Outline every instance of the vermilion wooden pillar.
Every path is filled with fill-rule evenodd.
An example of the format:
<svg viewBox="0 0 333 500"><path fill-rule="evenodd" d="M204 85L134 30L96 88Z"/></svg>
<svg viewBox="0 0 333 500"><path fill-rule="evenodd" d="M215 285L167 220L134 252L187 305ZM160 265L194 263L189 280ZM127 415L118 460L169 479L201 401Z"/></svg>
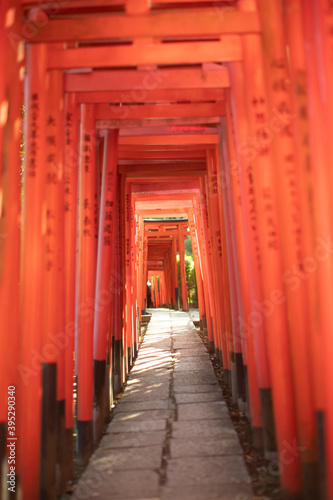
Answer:
<svg viewBox="0 0 333 500"><path fill-rule="evenodd" d="M213 278L215 282L216 308L216 314L218 325L218 330L217 334L218 340L218 354L224 372L225 382L229 386L230 380L230 362L228 358L227 331L228 318L227 320L226 295L228 292L225 288L225 284L223 275L224 269L223 270L222 247L221 242L222 240L219 210L217 175L216 165L212 153L207 150L207 169L208 173L206 183L207 200L209 221L208 231L210 232L210 236L212 248L213 273Z"/></svg>
<svg viewBox="0 0 333 500"><path fill-rule="evenodd" d="M310 364L310 345L303 340L309 337L309 326L307 285L305 279L301 280L297 289L290 286L290 270L294 268L302 270L308 256L304 251L303 236L311 227L311 223L301 225L300 196L296 151L294 122L297 118L297 114L293 112L292 103L291 87L288 83L283 87L280 82L290 82L290 72L288 66L288 58L281 6L279 0L271 0L268 4L259 0L258 4L263 33L263 50L269 109L274 110L268 115L271 120L279 114L280 126L273 130L272 149L274 154L275 178L278 196L282 254L283 260L283 280L287 283L286 291L290 340L297 421L298 441L302 449L300 453L302 469L303 495L309 499L318 496L318 478L313 393L311 370L307 369ZM304 382L310 390L304 392Z"/></svg>
<svg viewBox="0 0 333 500"><path fill-rule="evenodd" d="M174 307L177 311L179 308L179 288L178 281L177 260L177 245L176 236L173 237L172 246L172 266L173 270L174 296L175 303Z"/></svg>
<svg viewBox="0 0 333 500"><path fill-rule="evenodd" d="M292 382L293 378L292 361L286 302L286 292L283 280L284 270L282 263L283 251L285 250L284 239L281 239L280 215L276 192L277 184L285 174L286 163L282 171L275 165L272 145L277 129L273 134L267 124L270 116L262 50L261 38L257 35L244 35L243 40L244 66L246 85L246 109L251 135L256 139L255 146L249 146L249 154L253 155L253 172L255 197L258 216L258 229L262 271L262 285L265 303L259 305L258 321L265 321L273 389L274 410L276 417L277 444L279 453L285 453L285 443L293 443L297 435L297 427L294 388ZM298 496L301 491L301 475L299 455L294 461L281 467L281 477L282 487L286 494ZM289 162L287 156L293 155L293 151L287 151L282 143L281 147L286 155L285 163ZM277 292L285 299L277 302L273 298ZM255 72L253 66L253 59L256 59ZM290 409L287 413L284 408Z"/></svg>
<svg viewBox="0 0 333 500"><path fill-rule="evenodd" d="M188 309L187 298L187 286L186 282L185 263L185 255L184 242L184 238L181 225L178 225L178 242L180 262L180 274L181 278L182 296L182 309L185 311L189 310Z"/></svg>
<svg viewBox="0 0 333 500"><path fill-rule="evenodd" d="M306 66L305 40L302 13L303 3L299 0L287 0L283 1L284 9L284 21L289 49L289 60L293 109L295 117L293 121L295 136L296 164L299 189L299 198L301 222L301 227L307 229L302 231L302 239L306 266L307 275L301 286L306 287L307 301L307 309L306 313L308 342L304 343L310 354L311 370L307 371L311 379L312 389L307 396L312 409L306 416L311 421L308 428L310 447L312 454L312 462L315 462L318 448L319 426L316 433L315 409L321 410L323 406L322 364L321 357L323 348L320 328L318 328L317 275L313 266L318 267L315 261L313 265L316 242L315 233L315 206L316 202L314 186L317 182L314 173L310 134L310 121L308 101ZM323 453L320 453L319 461L322 465L321 470L322 477L312 480L320 483L322 490L325 482L323 476ZM321 35L326 30L320 30ZM319 497L319 490L315 493Z"/></svg>
<svg viewBox="0 0 333 500"><path fill-rule="evenodd" d="M101 199L99 217L99 232L97 262L96 289L94 328L94 443L98 443L102 436L103 428L108 416L105 412L105 403L109 382L109 373L107 356L108 348L108 337L109 315L113 293L111 289L111 272L113 257L115 250L114 227L114 218L117 178L117 147L118 131L106 131L104 141L103 168L101 186Z"/></svg>
<svg viewBox="0 0 333 500"><path fill-rule="evenodd" d="M333 298L333 270L332 247L333 226L331 193L332 179L332 166L330 148L332 148L328 117L331 107L330 69L331 65L327 57L331 46L330 39L331 32L326 24L332 14L331 4L321 1L319 10L312 2L306 1L302 3L303 22L305 39L306 69L310 135L311 159L311 165L315 181L312 186L314 196L313 211L315 238L314 258L318 263L318 268L316 272L317 312L317 328L315 338L314 351L317 369L316 374L316 411L318 446L320 465L320 476L322 487L322 496L330 498L333 494L332 467L333 440L330 421L327 413L332 404L330 388L328 388L332 366L330 356L332 345L331 335L333 318L331 305ZM325 19L324 30L320 27ZM321 11L324 4L326 9ZM327 43L322 43L325 38Z"/></svg>
<svg viewBox="0 0 333 500"><path fill-rule="evenodd" d="M25 145L24 194L23 201L21 271L21 333L18 371L20 376L20 395L18 413L19 434L18 447L20 458L20 474L23 499L34 498L39 499L41 406L42 387L41 383L42 375L42 328L43 292L43 269L42 265L44 252L45 218L46 214L44 206L45 198L46 167L45 158L46 118L46 84L45 80L46 56L46 47L42 44L27 46L27 74L25 90L25 103L26 117L24 127Z"/></svg>
<svg viewBox="0 0 333 500"><path fill-rule="evenodd" d="M20 311L19 307L20 233L20 157L19 153L22 125L22 103L23 93L22 82L19 77L23 62L23 52L21 58L18 49L14 52L8 38L9 30L20 28L20 17L21 13L18 7L18 2L12 2L10 5L16 15L13 27L6 26L4 17L9 7L9 2L4 2L1 6L1 20L3 28L0 36L1 52L0 61L2 72L2 81L0 87L0 103L3 114L0 126L0 197L1 201L0 208L0 314L2 326L2 333L0 337L0 393L1 397L0 408L0 458L2 466L2 471L0 483L0 491L6 491L11 486L6 475L8 471L6 463L7 446L8 442L6 438L12 436L13 428L7 428L8 416L8 404L15 401L14 409L18 409L18 405L21 392L24 387L17 373L19 350L19 323ZM20 488L19 470L20 466L20 458L17 447L16 468L16 491ZM15 389L14 395L8 393L9 387ZM4 61L11 57L10 63L6 66ZM15 436L19 436L19 430L16 425Z"/></svg>
<svg viewBox="0 0 333 500"><path fill-rule="evenodd" d="M208 229L209 229L209 222L206 195L204 185L204 179L200 179L200 196L199 211L200 215L199 224L201 227L201 235L202 245L206 257L205 260L207 268L206 280L208 288L211 314L212 336L210 343L210 352L212 353L218 349L218 328L216 314L216 300L214 282L214 275L212 259L212 252L210 236Z"/></svg>
<svg viewBox="0 0 333 500"><path fill-rule="evenodd" d="M125 180L124 190L125 198L124 196L125 235L125 244L124 248L125 266L124 273L125 271L125 301L124 305L125 321L126 353L127 363L127 371L129 372L133 362L133 351L132 353L133 340L132 307L133 307L132 300L132 290L133 284L132 265L131 232L131 184Z"/></svg>
<svg viewBox="0 0 333 500"><path fill-rule="evenodd" d="M42 383L42 420L41 437L42 441L41 470L41 497L52 499L56 497L56 474L57 446L59 450L59 457L63 466L65 397L64 370L65 348L59 338L59 333L64 331L65 312L63 299L64 287L64 216L63 141L64 136L63 119L63 72L58 70L50 70L47 76L47 101L48 105L46 111L46 152L45 225L44 253L42 265L44 276L43 332L42 337L43 362Z"/></svg>
<svg viewBox="0 0 333 500"><path fill-rule="evenodd" d="M117 174L117 189L116 191L114 229L115 241L115 257L112 270L111 281L111 286L113 294L113 320L111 317L111 323L114 329L114 335L112 335L112 350L113 394L116 395L120 393L123 381L122 378L123 346L121 316L121 292L122 286L120 268L120 232L119 209L119 200L120 176Z"/></svg>
<svg viewBox="0 0 333 500"><path fill-rule="evenodd" d="M237 164L235 144L230 104L229 98L226 103L226 119L222 119L221 135L224 157L224 162L222 162L222 185L224 193L224 198L229 205L230 211L233 215L233 226L230 230L234 233L233 252L235 257L236 269L235 274L239 289L238 292L238 303L239 303L236 334L234 334L234 339L235 347L237 342L245 344L247 374L248 400L252 429L254 446L258 449L262 449L263 445L262 422L257 367L258 362L256 357L253 333L252 330L250 335L242 336L240 327L244 322L244 318L248 318L251 313L251 302L249 276L247 264L245 233L239 178L235 175L231 175L231 168ZM238 376L241 366L238 366L237 375L238 382Z"/></svg>
<svg viewBox="0 0 333 500"><path fill-rule="evenodd" d="M229 168L229 152L225 143L227 130L223 118L222 120L223 131L220 135L221 147L223 147L223 156L221 155L219 174L218 178L219 200L219 204L223 203L223 208L220 208L221 220L224 216L225 222L226 247L224 251L227 254L226 267L229 274L230 300L233 340L233 349L231 353L231 383L233 398L242 410L246 409L245 403L248 402L247 392L248 388L247 371L247 353L245 343L240 334L240 323L239 319L242 315L242 301L240 291L240 279L239 262L235 238L235 234L240 229L236 224L231 199L231 190L229 185L226 189L226 182L227 172Z"/></svg>
<svg viewBox="0 0 333 500"><path fill-rule="evenodd" d="M234 183L239 183L242 206L242 213L244 220L244 229L247 264L247 268L249 275L249 287L251 302L250 311L241 318L240 333L242 339L254 334L254 341L257 364L259 388L261 404L261 413L263 428L264 447L267 452L276 450L274 416L268 354L264 320L257 319L258 309L264 303L261 280L261 271L259 239L257 222L258 214L255 197L253 171L251 159L248 155L244 155L239 144L246 144L250 135L247 121L244 117L244 112L246 108L244 91L245 87L242 67L240 63L233 63L230 67L230 73L232 85L231 100L233 121L235 129L235 136L237 145L236 150L237 162L231 163L227 178ZM277 295L274 300L284 300L282 295ZM229 150L232 151L232 143Z"/></svg>
<svg viewBox="0 0 333 500"><path fill-rule="evenodd" d="M78 150L78 130L77 107L74 93L69 93L65 95L64 107L65 113L65 133L64 166L65 204L65 241L64 245L65 257L65 336L66 349L65 354L65 394L66 400L65 405L66 461L67 480L70 480L74 474L73 460L74 456L73 449L73 436L74 418L73 411L74 407L73 392L74 362L75 313L76 266L77 228L78 164L78 159L79 155Z"/></svg>
<svg viewBox="0 0 333 500"><path fill-rule="evenodd" d="M203 328L207 329L206 322L206 317L205 306L203 285L202 272L200 262L198 246L196 230L196 225L195 223L193 209L189 209L188 212L189 226L190 230L191 242L193 253L194 262L195 268L195 272L198 294L198 301L200 320L202 330Z"/></svg>
<svg viewBox="0 0 333 500"><path fill-rule="evenodd" d="M212 322L212 316L210 296L210 289L207 278L208 274L207 260L206 253L206 246L205 241L203 235L203 230L201 218L200 201L199 196L196 197L194 208L195 218L195 225L197 240L198 257L200 264L200 271L202 275L203 294L205 303L205 320L203 324L203 328L206 328L209 342L209 347L211 352L214 352L214 343L213 339Z"/></svg>
<svg viewBox="0 0 333 500"><path fill-rule="evenodd" d="M95 205L97 197L96 148L94 110L93 106L82 104L81 109L80 142L79 191L79 246L78 269L78 309L77 313L78 321L76 350L77 366L77 422L78 456L81 464L86 465L93 450L93 340L96 269L97 241L95 230Z"/></svg>

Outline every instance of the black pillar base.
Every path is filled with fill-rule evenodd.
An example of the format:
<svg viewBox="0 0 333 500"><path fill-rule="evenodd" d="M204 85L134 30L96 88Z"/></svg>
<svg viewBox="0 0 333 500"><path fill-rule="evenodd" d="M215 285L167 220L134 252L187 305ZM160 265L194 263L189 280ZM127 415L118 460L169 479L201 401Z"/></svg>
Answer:
<svg viewBox="0 0 333 500"><path fill-rule="evenodd" d="M328 497L327 491L326 476L326 458L325 435L325 417L323 411L316 411L316 420L318 451L319 482L321 486L320 489L320 494L319 498L322 500L326 500Z"/></svg>
<svg viewBox="0 0 333 500"><path fill-rule="evenodd" d="M209 341L209 352L210 354L214 354L215 350L214 342L213 341Z"/></svg>
<svg viewBox="0 0 333 500"><path fill-rule="evenodd" d="M133 348L129 347L127 349L127 359L128 363L127 367L128 373L129 373L133 363L132 353L132 349Z"/></svg>
<svg viewBox="0 0 333 500"><path fill-rule="evenodd" d="M57 447L57 401L56 397L57 379L57 363L44 363L42 370L42 415L41 438L40 482L40 497L44 500L55 500L57 495L56 486L56 469Z"/></svg>
<svg viewBox="0 0 333 500"><path fill-rule="evenodd" d="M221 360L220 355L220 351L218 347L215 347L215 353L216 359L219 364L221 364L220 361Z"/></svg>
<svg viewBox="0 0 333 500"><path fill-rule="evenodd" d="M301 461L302 476L303 496L304 500L320 499L319 469L318 463L313 461L313 463Z"/></svg>
<svg viewBox="0 0 333 500"><path fill-rule="evenodd" d="M94 401L93 422L94 420L93 431L94 445L97 445L101 439L103 434L104 423L105 417L105 409L106 389L105 385L106 365L106 360L94 360Z"/></svg>
<svg viewBox="0 0 333 500"><path fill-rule="evenodd" d="M224 376L224 384L229 387L230 387L230 372L229 370L224 368L223 370Z"/></svg>
<svg viewBox="0 0 333 500"><path fill-rule="evenodd" d="M243 359L242 353L241 352L239 353L235 353L235 359L237 375L237 384L238 398L244 402L246 401L246 394L245 377Z"/></svg>
<svg viewBox="0 0 333 500"><path fill-rule="evenodd" d="M137 357L138 351L138 349L137 342L134 342L133 349L133 360L135 361Z"/></svg>
<svg viewBox="0 0 333 500"><path fill-rule="evenodd" d="M252 427L252 440L253 446L257 451L262 452L263 452L264 448L263 434L263 430L262 427Z"/></svg>
<svg viewBox="0 0 333 500"><path fill-rule="evenodd" d="M263 427L263 434L264 446L265 452L271 452L277 450L276 441L275 426L273 406L271 388L265 389L259 389L261 406L262 421Z"/></svg>
<svg viewBox="0 0 333 500"><path fill-rule="evenodd" d="M113 364L113 393L115 397L121 392L122 386L122 340L115 340L113 336L112 341Z"/></svg>
<svg viewBox="0 0 333 500"><path fill-rule="evenodd" d="M77 420L77 441L78 459L80 467L85 467L88 463L91 456L93 452L93 421L83 421Z"/></svg>
<svg viewBox="0 0 333 500"><path fill-rule="evenodd" d="M238 400L238 395L237 376L237 372L235 354L233 351L230 353L231 359L231 385L232 399L234 404L237 404Z"/></svg>
<svg viewBox="0 0 333 500"><path fill-rule="evenodd" d="M57 462L58 466L57 475L57 490L60 495L66 491L67 474L66 469L66 448L65 421L65 400L57 400L57 438L56 436L57 443Z"/></svg>
<svg viewBox="0 0 333 500"><path fill-rule="evenodd" d="M72 428L66 428L65 431L65 444L66 466L66 482L70 481L73 479L74 475L74 450L73 435L74 433Z"/></svg>

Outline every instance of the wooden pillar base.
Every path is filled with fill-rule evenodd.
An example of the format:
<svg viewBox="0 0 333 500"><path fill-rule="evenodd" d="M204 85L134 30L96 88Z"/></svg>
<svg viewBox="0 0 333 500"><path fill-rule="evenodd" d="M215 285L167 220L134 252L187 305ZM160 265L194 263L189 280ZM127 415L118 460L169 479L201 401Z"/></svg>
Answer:
<svg viewBox="0 0 333 500"><path fill-rule="evenodd" d="M238 399L244 402L246 401L246 393L245 380L245 376L243 360L243 356L241 352L239 353L235 353L235 359L237 375L237 387Z"/></svg>
<svg viewBox="0 0 333 500"><path fill-rule="evenodd" d="M129 347L127 349L127 373L129 373L131 369L133 362L133 356L132 349L133 348Z"/></svg>
<svg viewBox="0 0 333 500"><path fill-rule="evenodd" d="M238 392L237 375L236 356L233 350L230 354L231 360L231 383L232 399L234 404L237 404L238 400Z"/></svg>
<svg viewBox="0 0 333 500"><path fill-rule="evenodd" d="M309 463L311 462L305 462L301 460L302 478L303 492L303 496L304 500L311 500L315 498L320 498L319 473L319 468L317 462Z"/></svg>
<svg viewBox="0 0 333 500"><path fill-rule="evenodd" d="M223 365L223 361L221 364L221 360L220 351L218 347L214 347L215 351L215 354L217 362L221 365L222 368Z"/></svg>
<svg viewBox="0 0 333 500"><path fill-rule="evenodd" d="M138 351L138 349L137 342L134 342L133 347L133 361L135 361L137 357ZM141 322L138 324L141 325Z"/></svg>
<svg viewBox="0 0 333 500"><path fill-rule="evenodd" d="M177 286L175 289L175 302L176 300L175 306L175 310L179 310L179 289Z"/></svg>
<svg viewBox="0 0 333 500"><path fill-rule="evenodd" d="M66 428L65 431L65 446L66 468L66 483L72 480L74 476L74 444L73 437L74 433L73 428Z"/></svg>
<svg viewBox="0 0 333 500"><path fill-rule="evenodd" d="M66 445L65 422L65 400L57 400L57 438L56 436L57 443L57 479L56 477L57 485L57 489L58 495L63 494L66 490L67 476L66 467L67 469L66 458Z"/></svg>
<svg viewBox="0 0 333 500"><path fill-rule="evenodd" d="M252 442L253 446L257 451L262 452L263 452L264 448L263 435L263 431L262 427L252 427Z"/></svg>
<svg viewBox="0 0 333 500"><path fill-rule="evenodd" d="M224 382L226 386L230 388L231 386L231 374L230 370L226 369L223 369L224 377Z"/></svg>
<svg viewBox="0 0 333 500"><path fill-rule="evenodd" d="M105 383L106 381L106 360L94 360L94 404L93 419L94 423L93 430L94 441L94 445L98 444L102 438L105 418L105 409L106 387Z"/></svg>
<svg viewBox="0 0 333 500"><path fill-rule="evenodd" d="M209 341L209 352L210 354L214 354L215 350L214 343L213 341Z"/></svg>
<svg viewBox="0 0 333 500"><path fill-rule="evenodd" d="M264 447L265 453L275 451L277 450L276 441L274 415L272 397L272 393L270 388L266 389L259 389L261 406L261 414L263 426L263 433Z"/></svg>
<svg viewBox="0 0 333 500"><path fill-rule="evenodd" d="M0 498L2 498L1 493L3 491L6 489L6 485L7 463L7 450L6 446L7 442L7 424L1 422L0 425L0 473L1 471L0 478Z"/></svg>
<svg viewBox="0 0 333 500"><path fill-rule="evenodd" d="M112 336L112 342L113 364L113 371L112 369L113 374L112 378L113 386L113 393L115 397L121 392L122 384L122 340L116 340Z"/></svg>
<svg viewBox="0 0 333 500"><path fill-rule="evenodd" d="M93 421L83 421L77 420L77 442L78 458L80 467L85 467L88 463L91 456L93 452Z"/></svg>
<svg viewBox="0 0 333 500"><path fill-rule="evenodd" d="M105 373L105 388L104 409L105 407L104 416L104 425L107 425L109 423L111 408L112 403L114 399L113 388L112 379L112 375L110 371L110 365L107 361Z"/></svg>
<svg viewBox="0 0 333 500"><path fill-rule="evenodd" d="M245 402L244 400L245 406L245 412L249 419L250 419L250 407L249 388L248 373L248 369L247 365L244 365L244 373L245 393Z"/></svg>
<svg viewBox="0 0 333 500"><path fill-rule="evenodd" d="M40 483L40 497L44 500L55 500L57 495L56 486L56 467L57 445L57 402L56 398L57 386L57 363L44 363L42 369L42 416L41 439Z"/></svg>
<svg viewBox="0 0 333 500"><path fill-rule="evenodd" d="M319 474L319 478L321 489L319 497L321 500L325 500L328 496L327 490L326 469L327 468L326 463L325 432L325 416L323 411L317 411L316 414L317 441L318 453L319 461L318 459Z"/></svg>

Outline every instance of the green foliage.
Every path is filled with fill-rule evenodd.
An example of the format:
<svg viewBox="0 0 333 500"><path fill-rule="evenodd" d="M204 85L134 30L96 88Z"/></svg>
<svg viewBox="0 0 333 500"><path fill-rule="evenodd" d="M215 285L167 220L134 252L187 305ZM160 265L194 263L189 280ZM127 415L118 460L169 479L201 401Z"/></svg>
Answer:
<svg viewBox="0 0 333 500"><path fill-rule="evenodd" d="M186 279L188 298L188 303L193 303L198 301L197 292L197 288L194 265L193 254L191 243L191 238L189 237L185 241L185 269ZM180 297L182 297L181 284L180 267L180 263L178 259L177 263L178 271L178 275L179 291Z"/></svg>

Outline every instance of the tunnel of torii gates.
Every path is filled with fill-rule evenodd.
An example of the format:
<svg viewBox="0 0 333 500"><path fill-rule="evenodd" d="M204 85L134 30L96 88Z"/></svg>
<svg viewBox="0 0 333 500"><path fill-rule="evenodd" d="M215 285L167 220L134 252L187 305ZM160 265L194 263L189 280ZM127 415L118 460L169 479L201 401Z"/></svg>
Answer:
<svg viewBox="0 0 333 500"><path fill-rule="evenodd" d="M275 458L270 467L280 468L282 488L288 498L333 499L333 239L332 180L333 172L333 10L330 0L244 0L234 1L62 0L51 4L29 0L1 1L0 99L1 198L0 318L0 399L2 492L8 490L12 476L23 500L54 499L73 476L74 431L79 463L86 464L102 433L113 399L121 390L137 354L141 315L145 308L147 281L160 275L161 295L153 299L175 309L179 301L175 259L178 251L184 285L184 231L191 236L198 290L201 324L222 367L235 402L246 411L252 426L254 445ZM21 129L24 143L22 160L20 155ZM183 285L183 309L188 308ZM73 380L77 385L77 398L73 394Z"/></svg>

